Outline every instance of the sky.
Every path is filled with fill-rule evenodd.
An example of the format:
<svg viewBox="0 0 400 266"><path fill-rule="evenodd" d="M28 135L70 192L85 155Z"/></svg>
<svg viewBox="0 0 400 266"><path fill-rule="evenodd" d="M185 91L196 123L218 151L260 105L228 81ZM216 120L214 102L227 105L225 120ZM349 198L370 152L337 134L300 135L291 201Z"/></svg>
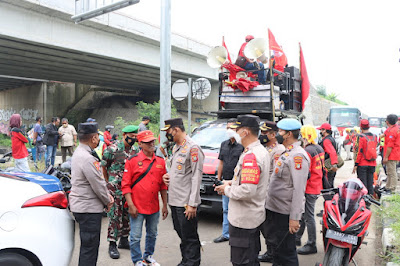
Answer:
<svg viewBox="0 0 400 266"><path fill-rule="evenodd" d="M310 81L314 85L325 85L329 93L337 93L339 99L359 108L369 116L385 116L390 113L400 114L400 61L400 0L377 1L341 0L332 1L296 0L282 0L278 1L262 0L171 0L171 31L212 46L221 46L223 35L229 51L235 58L246 35L250 34L257 38L268 38L268 28L272 31L278 44L282 47L287 56L289 65L299 66L299 42L301 43ZM160 26L161 0L142 0L137 4L119 11L146 22Z"/></svg>

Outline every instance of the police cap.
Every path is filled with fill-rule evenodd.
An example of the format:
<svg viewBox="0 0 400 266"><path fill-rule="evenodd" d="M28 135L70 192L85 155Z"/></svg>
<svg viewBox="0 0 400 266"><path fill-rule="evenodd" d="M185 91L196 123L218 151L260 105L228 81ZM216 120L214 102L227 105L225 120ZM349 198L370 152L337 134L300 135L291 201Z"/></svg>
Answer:
<svg viewBox="0 0 400 266"><path fill-rule="evenodd" d="M292 118L286 118L281 120L277 123L277 127L280 129L288 131L294 130L298 130L302 127L301 123L297 120Z"/></svg>
<svg viewBox="0 0 400 266"><path fill-rule="evenodd" d="M252 115L238 115L237 120L237 121L233 126L232 124L231 128L248 127L255 127L259 128L260 119L258 116Z"/></svg>
<svg viewBox="0 0 400 266"><path fill-rule="evenodd" d="M183 126L183 122L182 118L172 118L174 119L169 119L164 121L165 123L165 127L160 130L162 131L167 131L169 128L177 126Z"/></svg>
<svg viewBox="0 0 400 266"><path fill-rule="evenodd" d="M272 130L274 131L278 131L278 129L275 122L269 121L265 121L263 125L261 127L260 125L260 130L263 131L268 131Z"/></svg>
<svg viewBox="0 0 400 266"><path fill-rule="evenodd" d="M125 127L122 130L122 132L127 133L136 133L138 132L138 128L140 127L133 125L129 125Z"/></svg>
<svg viewBox="0 0 400 266"><path fill-rule="evenodd" d="M82 123L78 124L78 133L81 134L89 134L98 133L98 124L95 122L84 122L86 123Z"/></svg>

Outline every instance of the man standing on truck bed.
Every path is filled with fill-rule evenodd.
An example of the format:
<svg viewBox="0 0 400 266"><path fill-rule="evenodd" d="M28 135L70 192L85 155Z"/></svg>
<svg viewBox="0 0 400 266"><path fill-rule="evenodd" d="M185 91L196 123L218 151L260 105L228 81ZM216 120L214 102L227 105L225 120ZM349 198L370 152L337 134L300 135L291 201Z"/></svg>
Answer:
<svg viewBox="0 0 400 266"><path fill-rule="evenodd" d="M200 191L200 187L202 179L204 158L203 150L187 135L181 118L165 119L165 127L160 130L166 131L166 136L168 140L176 143L173 149L173 153L171 161L171 167L169 172L163 176L164 181L168 188L168 204L170 205L174 228L181 240L180 249L181 249L182 261L177 265L182 266L196 266L200 265L201 256L200 251L201 246L197 230L198 226L197 213L197 207L201 204Z"/></svg>
<svg viewBox="0 0 400 266"><path fill-rule="evenodd" d="M228 120L227 125L227 131L229 139L221 143L220 151L218 157L219 161L218 170L218 180L232 180L234 172L236 166L240 156L244 149L242 145L238 143L235 138L236 129L234 130L230 127L235 124L237 120L233 118ZM215 239L214 238L214 243L218 243L230 240L229 239L229 233L228 210L229 198L223 194L222 196L223 218L222 235Z"/></svg>
<svg viewBox="0 0 400 266"><path fill-rule="evenodd" d="M241 155L237 165L234 171L234 178L230 181L224 181L224 184L216 187L215 190L220 194L225 195L230 198L228 215L231 252L231 261L234 266L245 265L259 265L257 257L260 250L260 236L259 238L260 225L265 221L265 199L268 184L270 160L269 155L258 139L260 117L252 115L239 115L236 124L237 132L241 138L241 142L245 150Z"/></svg>

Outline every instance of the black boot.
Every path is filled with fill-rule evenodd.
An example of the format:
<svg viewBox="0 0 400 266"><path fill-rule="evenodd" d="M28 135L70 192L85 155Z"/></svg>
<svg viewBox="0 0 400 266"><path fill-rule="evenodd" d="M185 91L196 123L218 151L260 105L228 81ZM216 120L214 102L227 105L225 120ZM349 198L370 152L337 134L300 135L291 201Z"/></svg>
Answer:
<svg viewBox="0 0 400 266"><path fill-rule="evenodd" d="M118 248L123 249L130 249L130 243L129 245L128 237L121 237L118 245Z"/></svg>
<svg viewBox="0 0 400 266"><path fill-rule="evenodd" d="M296 251L300 255L305 255L317 253L317 249L315 244L308 244L308 243Z"/></svg>
<svg viewBox="0 0 400 266"><path fill-rule="evenodd" d="M109 248L109 256L113 259L118 259L120 256L119 252L116 245L116 242L112 241L110 241Z"/></svg>
<svg viewBox="0 0 400 266"><path fill-rule="evenodd" d="M263 254L261 255L258 255L258 261L261 262L267 262L272 263L273 261L273 257L272 255L268 253L268 251Z"/></svg>

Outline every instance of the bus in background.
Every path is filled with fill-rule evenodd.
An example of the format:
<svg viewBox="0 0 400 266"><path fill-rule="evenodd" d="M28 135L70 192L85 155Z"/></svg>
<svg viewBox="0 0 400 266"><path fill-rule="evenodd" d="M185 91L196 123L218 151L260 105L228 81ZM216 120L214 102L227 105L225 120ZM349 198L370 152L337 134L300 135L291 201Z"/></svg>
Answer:
<svg viewBox="0 0 400 266"><path fill-rule="evenodd" d="M385 120L386 122L386 118L378 117L370 117L368 118L370 126L371 127L376 127L380 128L382 127L386 127Z"/></svg>
<svg viewBox="0 0 400 266"><path fill-rule="evenodd" d="M342 137L345 130L347 128L358 126L359 126L360 122L360 119L362 119L362 116L366 116L356 107L342 106L334 106L330 108L330 111L328 119L328 120L331 125L331 126L335 126L337 127Z"/></svg>

